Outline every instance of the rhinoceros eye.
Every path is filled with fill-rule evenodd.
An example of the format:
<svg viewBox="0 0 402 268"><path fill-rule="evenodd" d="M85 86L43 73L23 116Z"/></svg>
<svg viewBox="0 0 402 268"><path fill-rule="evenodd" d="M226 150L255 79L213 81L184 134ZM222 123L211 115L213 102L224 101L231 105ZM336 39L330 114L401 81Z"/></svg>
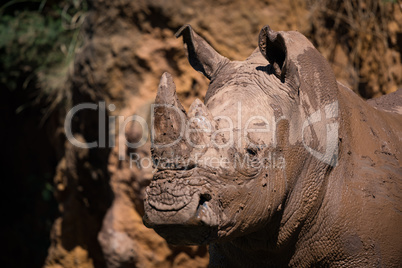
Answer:
<svg viewBox="0 0 402 268"><path fill-rule="evenodd" d="M246 151L250 156L256 156L257 154L257 150L253 148L247 148Z"/></svg>

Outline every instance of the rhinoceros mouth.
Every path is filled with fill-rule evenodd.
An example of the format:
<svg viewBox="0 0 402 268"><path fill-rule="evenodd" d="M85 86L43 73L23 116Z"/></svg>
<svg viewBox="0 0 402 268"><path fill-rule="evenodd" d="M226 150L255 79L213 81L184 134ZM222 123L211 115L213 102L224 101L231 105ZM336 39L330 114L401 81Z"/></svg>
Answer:
<svg viewBox="0 0 402 268"><path fill-rule="evenodd" d="M148 206L146 203L146 212L143 218L143 222L147 227L152 228L160 235L165 238L168 243L176 245L199 245L206 244L216 239L217 235L217 219L216 215L211 207L211 200L209 194L201 194L198 190L191 198L189 203L185 205L175 206L168 207L159 203L154 207L151 201L148 201ZM180 210L176 208L181 207Z"/></svg>
<svg viewBox="0 0 402 268"><path fill-rule="evenodd" d="M170 182L163 182L153 183L146 189L147 195L145 202L146 213L144 219L149 227L153 227L156 225L170 225L174 224L185 225L216 225L216 220L212 205L212 197L204 187L185 185L178 186L177 180Z"/></svg>
<svg viewBox="0 0 402 268"><path fill-rule="evenodd" d="M194 178L190 180L179 179L181 180L164 179L160 179L152 182L146 190L147 196L147 200L150 206L154 209L161 212L178 211L189 205L196 198L196 195L199 191L198 187L194 187L194 185L201 186L206 182L199 178Z"/></svg>
<svg viewBox="0 0 402 268"><path fill-rule="evenodd" d="M210 193L208 189L208 184L205 178L201 177L192 177L185 179L169 179L158 179L151 182L146 191L145 208L145 214L143 218L144 224L148 227L155 229L159 234L174 244L195 244L204 243L208 237L211 237L210 233L217 228L218 220L216 210L216 201ZM192 228L196 229L195 233L190 232ZM177 233L177 229L182 231ZM198 235L193 234L198 233Z"/></svg>

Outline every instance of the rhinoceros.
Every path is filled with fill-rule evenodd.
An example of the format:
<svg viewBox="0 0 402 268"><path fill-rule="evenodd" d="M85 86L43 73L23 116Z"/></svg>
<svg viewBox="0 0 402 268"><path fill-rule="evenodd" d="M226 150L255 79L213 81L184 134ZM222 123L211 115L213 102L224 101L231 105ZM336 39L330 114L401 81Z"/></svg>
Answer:
<svg viewBox="0 0 402 268"><path fill-rule="evenodd" d="M204 102L196 99L187 112L179 102L171 75L165 72L162 76L153 108L152 155L156 170L152 180L146 190L144 224L166 239L168 243L186 245L209 245L210 267L402 267L402 214L401 197L402 167L402 140L401 90L369 104L336 80L330 65L305 36L295 31L274 31L267 25L259 33L258 48L244 61L232 61L218 53L187 24L179 30L175 37L182 36L191 66L211 80Z"/></svg>

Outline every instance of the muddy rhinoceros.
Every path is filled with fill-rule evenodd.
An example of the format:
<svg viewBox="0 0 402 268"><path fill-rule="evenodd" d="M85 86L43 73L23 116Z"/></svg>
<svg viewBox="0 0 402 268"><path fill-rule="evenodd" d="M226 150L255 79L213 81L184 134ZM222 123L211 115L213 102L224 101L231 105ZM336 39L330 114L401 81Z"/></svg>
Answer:
<svg viewBox="0 0 402 268"><path fill-rule="evenodd" d="M164 73L161 79L153 111L152 154L156 170L152 181L146 190L144 223L173 244L209 244L211 267L391 267L402 267L402 210L401 201L402 117L400 113L401 91L385 99L379 99L372 106L336 80L329 64L307 39L298 32L276 32L266 26L260 31L258 48L244 61L231 61L218 53L187 24L179 30L177 36L183 37L189 61L193 68L211 79L204 103L196 99L187 112L179 102L171 75Z"/></svg>

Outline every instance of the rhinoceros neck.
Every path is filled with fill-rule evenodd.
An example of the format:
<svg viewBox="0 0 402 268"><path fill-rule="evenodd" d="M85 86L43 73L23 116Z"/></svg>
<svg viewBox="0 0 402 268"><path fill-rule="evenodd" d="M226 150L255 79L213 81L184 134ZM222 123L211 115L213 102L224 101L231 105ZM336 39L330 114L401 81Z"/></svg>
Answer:
<svg viewBox="0 0 402 268"><path fill-rule="evenodd" d="M303 264L307 267L314 262L313 254L308 254L309 241L316 239L316 235L310 237L304 240L305 255L301 256L297 253L297 249L304 246L297 242L301 239L300 232L306 226L300 226L291 234L291 230L285 230L280 225L279 221L272 227L263 229L245 236L239 237L231 241L210 245L210 267L289 267L291 263ZM278 241L278 233L287 232L288 239L286 243Z"/></svg>
<svg viewBox="0 0 402 268"><path fill-rule="evenodd" d="M252 233L233 239L233 240L212 245L210 249L211 257L211 267L300 267L302 266L307 267L314 263L314 253L308 249L312 241L319 241L321 237L325 235L325 230L316 227L322 226L327 206L321 206L325 203L327 178L330 174L318 166L311 168L309 172L302 173L300 176L315 177L316 184L311 183L311 190L310 195L299 190L299 194L287 197L293 199L284 201L285 208L277 212L266 226ZM316 165L315 161L311 161L310 165ZM297 189L303 184L295 185Z"/></svg>
<svg viewBox="0 0 402 268"><path fill-rule="evenodd" d="M343 121L343 133L340 134L345 152L352 156L368 157L374 162L371 164L379 165L379 162L389 163L393 159L402 159L402 152L397 149L401 147L400 136L402 132L402 115L398 114L398 111L392 112L387 112L374 108L351 91L343 86L340 86L340 100L345 104L342 110L343 116L346 120Z"/></svg>

